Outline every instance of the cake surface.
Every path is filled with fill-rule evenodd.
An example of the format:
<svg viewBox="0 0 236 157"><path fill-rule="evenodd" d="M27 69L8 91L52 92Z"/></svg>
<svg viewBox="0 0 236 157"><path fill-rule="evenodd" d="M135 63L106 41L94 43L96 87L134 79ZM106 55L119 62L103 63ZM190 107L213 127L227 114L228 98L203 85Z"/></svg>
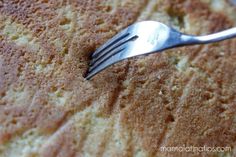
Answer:
<svg viewBox="0 0 236 157"><path fill-rule="evenodd" d="M236 8L227 0L122 0L57 0L2 0L0 4L0 157L103 157L186 157L232 157L236 156L236 38L212 44L191 46L173 49L147 56L143 56L121 62L107 69L88 81L83 77L87 69L91 53L119 31L134 22L146 20L153 20L162 22L188 34L202 35L220 31L231 27L236 26ZM232 151L218 152L194 152L162 151L161 147L180 147L178 146L213 147L230 147Z"/></svg>

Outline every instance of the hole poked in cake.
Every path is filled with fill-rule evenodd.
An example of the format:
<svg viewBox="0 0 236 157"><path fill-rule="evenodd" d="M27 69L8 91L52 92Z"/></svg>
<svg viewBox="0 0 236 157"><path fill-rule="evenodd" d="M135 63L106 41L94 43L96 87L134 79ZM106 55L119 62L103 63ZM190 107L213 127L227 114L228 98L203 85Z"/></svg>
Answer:
<svg viewBox="0 0 236 157"><path fill-rule="evenodd" d="M72 22L75 17L76 14L75 13L71 7L72 6L65 6L67 7L63 7L59 9L58 10L58 15L60 19L59 18L59 23L60 27L64 30L71 30L73 25L73 22Z"/></svg>
<svg viewBox="0 0 236 157"><path fill-rule="evenodd" d="M165 120L166 123L170 123L175 122L175 119L173 115L172 114L168 114Z"/></svg>

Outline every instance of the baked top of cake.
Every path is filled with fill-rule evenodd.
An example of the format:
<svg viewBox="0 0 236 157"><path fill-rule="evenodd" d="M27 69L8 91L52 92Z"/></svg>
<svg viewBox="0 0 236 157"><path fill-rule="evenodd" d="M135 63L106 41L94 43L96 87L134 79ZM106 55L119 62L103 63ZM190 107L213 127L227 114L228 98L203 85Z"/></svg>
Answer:
<svg viewBox="0 0 236 157"><path fill-rule="evenodd" d="M121 62L107 69L88 82L83 76L88 68L89 57L91 53L108 39L127 26L137 21L148 20L153 20L162 22L186 33L198 35L216 32L236 25L236 9L229 1L203 0L134 0L95 0L91 1L81 0L58 1L54 0L2 0L0 4L0 157L44 157L111 156L159 157L170 156L176 157L181 156L196 157L200 156L219 157L223 156L232 157L236 155L236 39L205 45L198 45L168 50L161 53L143 56ZM220 152L165 152L159 148L168 146L223 147L230 147L232 151Z"/></svg>

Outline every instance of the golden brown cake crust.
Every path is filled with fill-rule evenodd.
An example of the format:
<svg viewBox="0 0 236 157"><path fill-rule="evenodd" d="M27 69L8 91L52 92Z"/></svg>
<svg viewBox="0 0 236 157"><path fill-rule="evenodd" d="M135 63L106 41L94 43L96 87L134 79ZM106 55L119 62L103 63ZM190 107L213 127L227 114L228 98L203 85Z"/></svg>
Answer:
<svg viewBox="0 0 236 157"><path fill-rule="evenodd" d="M139 0L135 1L131 0L95 0L91 1L83 0L70 0L66 1L48 0L12 0L14 1L4 0L0 2L0 157L22 156L39 157L37 156L53 157L60 156L64 157L85 156L168 156L172 157L185 156L195 157L200 156L218 157L223 155L232 157L236 155L236 52L236 40L234 39L212 44L191 46L166 51L160 54L155 54L122 62L104 71L92 80L87 82L83 77L88 67L89 57L94 50L119 31L135 21L146 20L154 20L163 22L187 33L194 34L204 34L216 32L236 25L236 8L230 5L228 1L194 0ZM202 152L198 154L183 152L160 152L160 146L182 146L184 145L195 146L231 146L232 152L218 153Z"/></svg>

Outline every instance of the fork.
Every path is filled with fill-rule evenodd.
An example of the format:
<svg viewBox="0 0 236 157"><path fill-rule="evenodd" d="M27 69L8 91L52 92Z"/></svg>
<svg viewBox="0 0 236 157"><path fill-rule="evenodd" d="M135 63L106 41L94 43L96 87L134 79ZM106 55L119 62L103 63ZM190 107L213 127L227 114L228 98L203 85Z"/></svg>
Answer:
<svg viewBox="0 0 236 157"><path fill-rule="evenodd" d="M182 33L162 23L154 21L142 21L144 22L139 22L129 26L117 34L100 47L92 54L91 59L89 66L88 72L85 78L88 80L92 78L92 77L108 67L122 60L141 55L145 55L162 51L168 49L181 46L197 44L204 44L221 41L227 39L231 38L236 37L236 27L219 32L214 34L199 36L195 36Z"/></svg>

